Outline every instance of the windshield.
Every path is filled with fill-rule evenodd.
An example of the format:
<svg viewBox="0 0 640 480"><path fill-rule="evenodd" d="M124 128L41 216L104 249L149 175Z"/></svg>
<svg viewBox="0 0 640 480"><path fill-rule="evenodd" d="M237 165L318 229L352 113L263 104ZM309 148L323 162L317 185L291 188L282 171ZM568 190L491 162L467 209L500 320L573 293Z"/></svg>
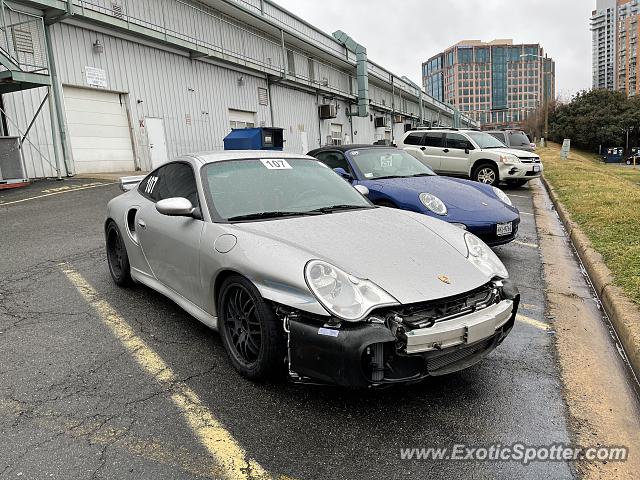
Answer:
<svg viewBox="0 0 640 480"><path fill-rule="evenodd" d="M203 166L203 184L212 215L220 221L237 221L273 218L298 215L332 213L333 211L360 208L372 208L371 204L357 191L333 171L320 162L306 159L244 159L211 163Z"/></svg>
<svg viewBox="0 0 640 480"><path fill-rule="evenodd" d="M431 176L436 175L431 169L403 150L393 149L371 148L372 149L354 150L348 152L352 162L359 171L363 179L373 179L424 176Z"/></svg>
<svg viewBox="0 0 640 480"><path fill-rule="evenodd" d="M515 147L522 146L530 146L530 140L527 135L523 132L519 131L509 132L510 145Z"/></svg>
<svg viewBox="0 0 640 480"><path fill-rule="evenodd" d="M481 149L500 148L505 148L506 145L494 137L484 132L474 131L464 132L475 141Z"/></svg>

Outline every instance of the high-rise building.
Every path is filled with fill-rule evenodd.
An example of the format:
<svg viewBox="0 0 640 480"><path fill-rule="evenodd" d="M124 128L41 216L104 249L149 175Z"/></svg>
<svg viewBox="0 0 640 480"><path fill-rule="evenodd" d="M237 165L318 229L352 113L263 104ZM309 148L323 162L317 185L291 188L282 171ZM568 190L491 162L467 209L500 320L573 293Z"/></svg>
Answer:
<svg viewBox="0 0 640 480"><path fill-rule="evenodd" d="M592 85L595 90L601 88L612 90L616 89L617 83L616 59L617 27L617 0L597 0L596 9L592 12L591 21L592 43L592 66L593 78Z"/></svg>
<svg viewBox="0 0 640 480"><path fill-rule="evenodd" d="M640 36L640 24L638 20L640 13L640 0L597 0L596 7L591 16L593 70L593 88L601 88L621 91L630 96L640 95L640 83L638 79L640 73L638 59L638 40Z"/></svg>
<svg viewBox="0 0 640 480"><path fill-rule="evenodd" d="M465 40L432 57L422 64L423 85L428 94L457 108L479 122L485 127L500 127L517 126L555 97L555 62L545 55L542 47L538 44L514 44L510 38L488 42L476 40Z"/></svg>
<svg viewBox="0 0 640 480"><path fill-rule="evenodd" d="M640 75L640 65L638 62L638 49L640 33L640 24L638 20L640 10L640 6L638 0L617 0L617 33L616 40L617 48L616 53L617 75L616 85L618 90L625 92L629 96L633 96L640 95L640 84L637 79Z"/></svg>

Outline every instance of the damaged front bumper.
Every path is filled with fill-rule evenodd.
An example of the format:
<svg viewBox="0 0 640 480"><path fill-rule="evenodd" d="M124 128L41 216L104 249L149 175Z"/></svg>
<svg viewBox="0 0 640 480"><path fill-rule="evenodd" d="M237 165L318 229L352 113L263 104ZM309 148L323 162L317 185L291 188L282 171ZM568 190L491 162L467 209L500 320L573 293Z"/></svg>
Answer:
<svg viewBox="0 0 640 480"><path fill-rule="evenodd" d="M340 322L320 322L316 319L295 314L287 315L286 324L289 340L289 371L293 380L325 383L353 387L361 387L418 381L428 376L442 375L464 369L478 362L501 343L513 327L520 298L517 288L508 281L490 282L474 292L433 302L372 313L366 321L356 323Z"/></svg>

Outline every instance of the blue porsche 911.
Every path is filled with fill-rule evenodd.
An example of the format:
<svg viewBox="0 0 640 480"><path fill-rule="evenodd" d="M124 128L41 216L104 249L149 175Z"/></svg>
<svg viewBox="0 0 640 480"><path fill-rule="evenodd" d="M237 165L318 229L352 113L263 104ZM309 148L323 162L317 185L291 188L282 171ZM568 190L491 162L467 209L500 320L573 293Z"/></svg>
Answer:
<svg viewBox="0 0 640 480"><path fill-rule="evenodd" d="M313 156L334 170L354 185L365 185L369 190L369 199L376 205L402 209L422 213L455 224L473 233L490 246L502 245L515 239L520 221L519 212L505 193L498 188L464 179L440 176L405 151L390 147L363 145L347 145L343 146L329 146L311 151L308 155Z"/></svg>

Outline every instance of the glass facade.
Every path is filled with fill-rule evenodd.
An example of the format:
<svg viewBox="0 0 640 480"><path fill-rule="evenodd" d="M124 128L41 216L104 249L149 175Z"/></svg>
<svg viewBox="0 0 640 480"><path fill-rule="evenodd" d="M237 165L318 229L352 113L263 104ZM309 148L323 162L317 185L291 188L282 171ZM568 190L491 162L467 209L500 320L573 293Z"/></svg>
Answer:
<svg viewBox="0 0 640 480"><path fill-rule="evenodd" d="M439 100L449 103L484 125L496 127L515 125L524 121L544 104L544 98L553 99L555 92L555 64L551 58L543 58L543 49L538 45L514 45L508 41L504 43L493 42L489 43L476 42L454 46L433 57L423 64L423 84L428 93Z"/></svg>
<svg viewBox="0 0 640 480"><path fill-rule="evenodd" d="M507 109L507 47L492 47L492 110Z"/></svg>

